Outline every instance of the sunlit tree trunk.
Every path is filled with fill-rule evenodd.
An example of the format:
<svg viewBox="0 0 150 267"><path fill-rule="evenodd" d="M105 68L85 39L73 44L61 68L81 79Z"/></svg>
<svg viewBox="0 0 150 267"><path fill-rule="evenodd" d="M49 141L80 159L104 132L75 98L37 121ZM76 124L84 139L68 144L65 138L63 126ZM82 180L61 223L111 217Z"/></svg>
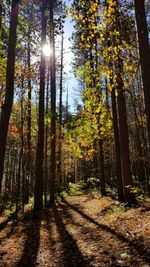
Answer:
<svg viewBox="0 0 150 267"><path fill-rule="evenodd" d="M62 182L61 172L62 170L61 171L62 163L62 99L63 83L63 46L64 40L63 31L61 34L61 55L60 72L60 85L59 102L59 125L58 142L58 180L59 178L58 185L61 190Z"/></svg>
<svg viewBox="0 0 150 267"><path fill-rule="evenodd" d="M1 192L3 173L4 167L4 163L6 147L8 129L10 117L12 109L14 93L14 81L15 61L15 52L17 36L18 13L19 9L19 3L18 5L19 0L13 0L12 3L11 13L10 20L9 39L8 44L7 68L6 73L6 91L4 103L2 106L1 116L0 121L0 192Z"/></svg>
<svg viewBox="0 0 150 267"><path fill-rule="evenodd" d="M34 202L34 212L35 216L38 216L43 207L43 178L44 150L44 106L45 82L45 57L43 53L41 51L41 56L40 77L40 84L39 99L39 103L38 124L38 134L37 149L36 153L35 180L35 192L34 197L35 195ZM41 11L42 18L42 23L41 28L42 32L41 37L41 46L42 48L46 41L46 18L45 14L46 10L46 0L42 0L42 13Z"/></svg>
<svg viewBox="0 0 150 267"><path fill-rule="evenodd" d="M27 102L28 100L27 111L27 145L26 162L26 175L24 189L24 203L28 203L29 199L29 185L31 181L31 100L32 102L31 95L31 90L32 90L30 73L31 71L31 50L30 43L31 29L29 24L28 33L28 39L27 56L28 74L28 97Z"/></svg>
<svg viewBox="0 0 150 267"><path fill-rule="evenodd" d="M49 167L48 162L49 164L48 155L48 141L49 127L47 117L48 119L49 111L49 96L50 98L49 91L50 76L50 72L49 67L48 65L47 78L46 95L46 105L45 112L46 118L45 135L45 156L44 163L45 161L44 168L45 169L44 176L44 205L47 206L47 197L49 181L48 176L48 165Z"/></svg>
<svg viewBox="0 0 150 267"><path fill-rule="evenodd" d="M51 0L53 1L50 1L50 27L51 25L50 39L51 51L52 51L51 55L50 70L50 75L51 95L51 148L50 167L50 201L52 205L54 203L55 195L55 191L56 171L56 78L55 55L55 46L54 27L54 8L55 0Z"/></svg>

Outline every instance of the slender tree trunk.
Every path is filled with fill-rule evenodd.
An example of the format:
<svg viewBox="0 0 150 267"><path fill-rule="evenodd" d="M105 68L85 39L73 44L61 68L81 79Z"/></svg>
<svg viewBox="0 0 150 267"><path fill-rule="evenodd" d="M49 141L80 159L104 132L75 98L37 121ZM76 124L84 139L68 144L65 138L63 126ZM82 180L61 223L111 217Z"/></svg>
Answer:
<svg viewBox="0 0 150 267"><path fill-rule="evenodd" d="M93 145L95 152L94 151L93 161L92 176L98 178L99 174L99 158L98 147L98 143L97 139L95 139Z"/></svg>
<svg viewBox="0 0 150 267"><path fill-rule="evenodd" d="M102 196L106 196L106 189L105 180L104 165L104 156L103 145L103 141L100 137L99 142L99 154L100 170L100 189Z"/></svg>
<svg viewBox="0 0 150 267"><path fill-rule="evenodd" d="M53 204L55 199L55 191L56 171L56 76L55 71L56 73L55 60L55 47L54 28L54 16L53 12L54 6L54 0L53 0L51 1L50 2L50 23L51 27L50 38L51 50L52 52L51 57L50 70L50 74L51 94L51 151L50 170L50 200L51 204Z"/></svg>
<svg viewBox="0 0 150 267"><path fill-rule="evenodd" d="M120 146L120 142L118 124L118 120L117 111L116 102L115 89L113 88L111 92L112 105L113 123L114 135L115 145L116 163L116 173L118 185L118 200L122 202L124 201L123 192L122 176L121 165L121 161Z"/></svg>
<svg viewBox="0 0 150 267"><path fill-rule="evenodd" d="M117 101L118 105L119 123L120 142L121 160L122 173L124 192L124 201L128 203L130 203L134 202L134 196L132 192L131 193L131 188L133 184L130 167L129 147L129 140L128 127L127 120L126 103L124 87L122 76L123 72L123 64L122 59L118 59L117 74L117 90L118 94Z"/></svg>
<svg viewBox="0 0 150 267"><path fill-rule="evenodd" d="M23 109L23 80L22 82L22 86L21 91L22 89L21 96L21 104L20 102L21 110L21 117L20 115L21 123L21 128L20 139L21 145L19 153L18 171L17 176L17 187L16 204L16 209L15 214L16 212L16 217L17 219L17 215L20 208L19 201L20 201L19 197L20 199L21 189L21 181L22 183L22 191L24 195L24 179L21 179L21 177L23 173L23 156L24 140L24 136L23 134L24 130L24 126Z"/></svg>
<svg viewBox="0 0 150 267"><path fill-rule="evenodd" d="M118 98L118 103L119 121L120 138L121 156L122 170L124 189L124 198L125 202L129 202L129 204L132 200L130 188L133 185L132 182L130 167L129 150L129 149L128 130L126 112L126 105L125 96L123 90L123 89L119 91Z"/></svg>
<svg viewBox="0 0 150 267"><path fill-rule="evenodd" d="M1 0L0 7L0 30L2 27L2 17L3 5L3 1Z"/></svg>
<svg viewBox="0 0 150 267"><path fill-rule="evenodd" d="M35 189L34 210L34 214L35 216L39 216L41 211L43 207L43 176L44 150L44 105L45 81L45 57L43 53L41 51L41 56L40 77L40 84L39 99L39 103L38 124L38 135L37 148L36 155L35 184ZM42 25L41 46L42 48L46 41L46 18L45 14L46 10L46 0L43 0L42 3L42 14L41 12L42 18Z"/></svg>
<svg viewBox="0 0 150 267"><path fill-rule="evenodd" d="M45 165L44 182L44 204L46 208L47 205L47 191L48 187L47 189L49 183L48 176L48 122L46 119L45 135ZM50 74L49 67L48 65L47 80L46 97L46 108L45 110L46 118L48 118L49 110L49 86Z"/></svg>
<svg viewBox="0 0 150 267"><path fill-rule="evenodd" d="M66 99L66 121L68 121L68 114L69 110L68 99L69 91L68 84L67 82L67 86Z"/></svg>
<svg viewBox="0 0 150 267"><path fill-rule="evenodd" d="M133 195L131 187L132 189L133 184L130 166L129 147L129 142L128 125L127 120L126 103L124 86L123 77L123 60L121 51L120 50L117 54L117 58L115 63L116 85L116 89L118 94L117 101L118 108L119 122L119 131L120 141L121 163L122 175L123 183L124 197L124 201L128 203L129 204L133 203L135 200L134 193ZM114 11L113 15L115 20L114 25L115 29L119 32L119 37L116 35L113 41L115 46L119 46L122 47L122 41L121 39L122 35L120 21L119 5L119 1L115 0L113 3L114 7Z"/></svg>
<svg viewBox="0 0 150 267"><path fill-rule="evenodd" d="M24 203L28 203L29 199L29 186L31 179L31 90L32 92L31 79L30 75L31 69L31 52L30 43L30 39L31 31L30 26L29 24L28 35L28 39L27 56L28 74L28 100L27 111L27 145L26 162L26 176L25 180L24 195Z"/></svg>
<svg viewBox="0 0 150 267"><path fill-rule="evenodd" d="M150 149L150 49L148 31L146 18L145 9L145 0L134 0L135 6L135 12L137 28L138 37L139 45L140 60L142 73L143 86L144 92L145 107L146 111L147 121L147 127L148 133L149 147Z"/></svg>
<svg viewBox="0 0 150 267"><path fill-rule="evenodd" d="M11 156L10 157L11 153L11 149L10 146L8 151L7 149L8 155L8 156L6 168L6 172L5 187L5 194L10 194L9 187L9 171Z"/></svg>
<svg viewBox="0 0 150 267"><path fill-rule="evenodd" d="M139 120L139 117L137 113L136 106L136 100L133 94L132 89L130 92L131 101L135 118L136 125L135 126L135 131L136 131L134 139L134 143L136 144L138 156L139 159L137 159L139 163L138 165L139 175L139 181L143 183L142 186L145 186L145 183L148 182L146 178L146 174L144 168L144 160L143 162L144 153L142 145L142 143L144 143L144 147L146 146L145 139L142 140L142 133L141 124Z"/></svg>
<svg viewBox="0 0 150 267"><path fill-rule="evenodd" d="M10 117L12 109L14 93L14 81L15 61L15 52L16 44L17 34L18 14L19 9L18 0L13 0L12 3L11 13L10 22L9 36L8 49L7 63L6 78L6 91L4 103L2 106L1 116L0 121L0 191L1 193L4 165L5 154L6 148L7 136L9 124Z"/></svg>
<svg viewBox="0 0 150 267"><path fill-rule="evenodd" d="M62 34L61 43L61 55L60 78L60 87L59 104L59 126L58 143L58 175L59 179L58 184L60 191L62 186L61 168L62 166L61 167L62 159L62 99L63 83L63 47L64 39L63 32L60 34Z"/></svg>

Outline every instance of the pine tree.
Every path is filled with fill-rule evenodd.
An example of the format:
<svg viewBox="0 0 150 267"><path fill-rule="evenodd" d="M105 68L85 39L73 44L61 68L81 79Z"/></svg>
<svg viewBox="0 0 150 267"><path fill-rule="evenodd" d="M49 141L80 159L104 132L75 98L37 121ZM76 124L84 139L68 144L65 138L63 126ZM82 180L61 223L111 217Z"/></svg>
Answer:
<svg viewBox="0 0 150 267"><path fill-rule="evenodd" d="M15 52L17 36L18 13L19 11L19 0L13 0L12 3L10 19L9 37L8 48L7 64L6 79L6 91L4 103L2 107L0 122L0 191L1 193L3 175L6 146L8 130L10 117L12 109L14 94L14 82L15 62Z"/></svg>
<svg viewBox="0 0 150 267"><path fill-rule="evenodd" d="M135 13L137 28L138 37L139 47L140 60L142 75L143 86L144 94L145 105L147 121L148 138L149 142L149 149L150 147L150 48L148 32L146 17L145 10L145 0L134 0L135 6Z"/></svg>
<svg viewBox="0 0 150 267"><path fill-rule="evenodd" d="M38 124L38 138L37 142L36 161L35 180L35 184L34 205L34 216L38 216L41 211L43 207L43 177L44 167L43 169L44 163L44 106L45 98L44 100L45 90L45 56L41 51L41 56L40 77L40 84L39 99L39 103ZM41 17L42 20L41 23L41 50L42 48L46 42L46 0L42 0Z"/></svg>

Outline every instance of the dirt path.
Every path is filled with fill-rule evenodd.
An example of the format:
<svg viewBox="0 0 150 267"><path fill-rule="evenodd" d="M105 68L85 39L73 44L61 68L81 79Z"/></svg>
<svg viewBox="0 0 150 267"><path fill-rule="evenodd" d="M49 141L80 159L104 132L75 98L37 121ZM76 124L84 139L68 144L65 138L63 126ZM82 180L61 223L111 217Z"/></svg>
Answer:
<svg viewBox="0 0 150 267"><path fill-rule="evenodd" d="M14 227L10 224L2 230L0 234L0 267L21 267L23 266L30 267L40 266L38 267L65 267L100 266L98 267L108 266L143 267L150 266L150 223L150 207L146 206L124 210L114 201L108 198L103 198L93 197L92 194L83 196L74 196L66 198L63 202L57 203L53 210L46 210L43 215L41 220L37 221L27 220L20 222Z"/></svg>

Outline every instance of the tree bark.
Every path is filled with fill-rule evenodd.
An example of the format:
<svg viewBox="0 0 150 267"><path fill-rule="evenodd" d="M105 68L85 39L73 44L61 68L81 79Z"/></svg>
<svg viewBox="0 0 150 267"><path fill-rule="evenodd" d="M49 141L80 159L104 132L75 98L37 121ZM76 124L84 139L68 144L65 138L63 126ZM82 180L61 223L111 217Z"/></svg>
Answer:
<svg viewBox="0 0 150 267"><path fill-rule="evenodd" d="M121 165L121 161L120 144L119 132L118 125L118 120L117 111L116 102L115 89L113 88L111 92L112 105L113 123L114 135L115 145L116 163L116 173L118 185L118 200L122 202L124 201L123 190L122 176Z"/></svg>
<svg viewBox="0 0 150 267"><path fill-rule="evenodd" d="M139 45L140 62L141 64L142 77L144 93L145 107L146 111L147 123L148 136L149 144L149 149L150 147L150 48L149 41L147 24L145 10L145 1L143 0L134 0L135 6L135 13L137 28L138 37Z"/></svg>
<svg viewBox="0 0 150 267"><path fill-rule="evenodd" d="M116 80L116 90L118 94L117 101L118 108L119 122L119 129L120 143L121 161L122 177L123 181L124 201L130 204L136 201L133 193L132 192L133 183L132 178L130 166L129 142L128 125L127 121L126 102L123 77L123 60L122 56L121 51L119 51L116 56L115 68ZM117 35L114 39L114 46L118 46L122 47L122 38L121 40L122 35L120 21L119 5L119 1L115 0L114 3L114 17L115 21L114 26L118 31L119 33L119 38Z"/></svg>
<svg viewBox="0 0 150 267"><path fill-rule="evenodd" d="M24 203L28 203L29 199L29 186L31 178L31 90L32 90L30 73L31 71L31 54L30 41L31 29L29 24L28 33L28 39L27 56L28 74L28 97L27 102L28 100L27 111L27 145L26 162L26 175L24 189Z"/></svg>
<svg viewBox="0 0 150 267"><path fill-rule="evenodd" d="M4 103L2 106L1 116L0 121L0 192L1 192L4 167L4 163L6 148L7 137L9 124L10 117L12 109L14 94L14 81L15 61L15 52L17 36L18 13L19 11L19 3L18 5L19 0L13 0L12 3L11 13L10 22L9 36L8 47L7 66L6 75L6 91Z"/></svg>
<svg viewBox="0 0 150 267"><path fill-rule="evenodd" d="M3 4L2 0L1 0L0 7L0 30L2 27L2 16L3 8Z"/></svg>
<svg viewBox="0 0 150 267"><path fill-rule="evenodd" d="M102 196L106 196L106 189L105 180L104 165L104 156L103 145L103 141L100 137L99 142L99 154L100 170L100 188L101 194Z"/></svg>
<svg viewBox="0 0 150 267"><path fill-rule="evenodd" d="M40 77L40 83L39 100L39 104L38 125L38 137L37 146L36 157L35 178L35 192L34 197L35 195L34 204L34 214L35 216L39 216L41 211L43 207L43 175L44 167L43 169L44 159L44 106L45 98L44 100L45 90L45 57L43 53L41 51L41 56ZM46 8L46 0L42 0L42 13L41 11L42 18L42 24L41 43L41 48L46 42L46 18L45 14Z"/></svg>
<svg viewBox="0 0 150 267"><path fill-rule="evenodd" d="M53 204L55 199L55 190L56 170L56 78L55 55L55 47L54 28L54 16L53 12L54 8L54 0L50 1L50 24L51 28L50 37L50 42L52 54L51 55L50 70L50 74L51 94L51 149L50 168L50 203Z"/></svg>
<svg viewBox="0 0 150 267"><path fill-rule="evenodd" d="M49 163L48 158L48 131L49 129L48 122L46 119L45 134L45 157L44 162L45 162L44 166L45 164L44 182L44 203L45 207L46 207L48 203L47 198L47 194L49 182L48 175L48 161ZM48 65L47 78L46 95L46 106L45 110L46 118L48 118L49 112L49 92L50 76L50 69Z"/></svg>
<svg viewBox="0 0 150 267"><path fill-rule="evenodd" d="M117 64L117 90L118 94L117 101L118 106L119 122L120 143L121 159L122 175L123 181L124 197L124 201L130 204L130 203L134 202L134 196L132 192L131 191L131 187L133 187L133 183L131 174L130 165L129 146L129 140L128 127L127 120L126 103L124 87L122 76L123 72L123 63L121 58L119 58Z"/></svg>
<svg viewBox="0 0 150 267"><path fill-rule="evenodd" d="M59 190L61 190L62 184L61 169L62 165L61 167L62 159L62 99L63 83L63 47L64 39L63 32L60 34L62 34L61 43L61 61L60 66L61 64L60 69L60 86L59 103L59 126L58 143L58 177L59 181L58 182Z"/></svg>

